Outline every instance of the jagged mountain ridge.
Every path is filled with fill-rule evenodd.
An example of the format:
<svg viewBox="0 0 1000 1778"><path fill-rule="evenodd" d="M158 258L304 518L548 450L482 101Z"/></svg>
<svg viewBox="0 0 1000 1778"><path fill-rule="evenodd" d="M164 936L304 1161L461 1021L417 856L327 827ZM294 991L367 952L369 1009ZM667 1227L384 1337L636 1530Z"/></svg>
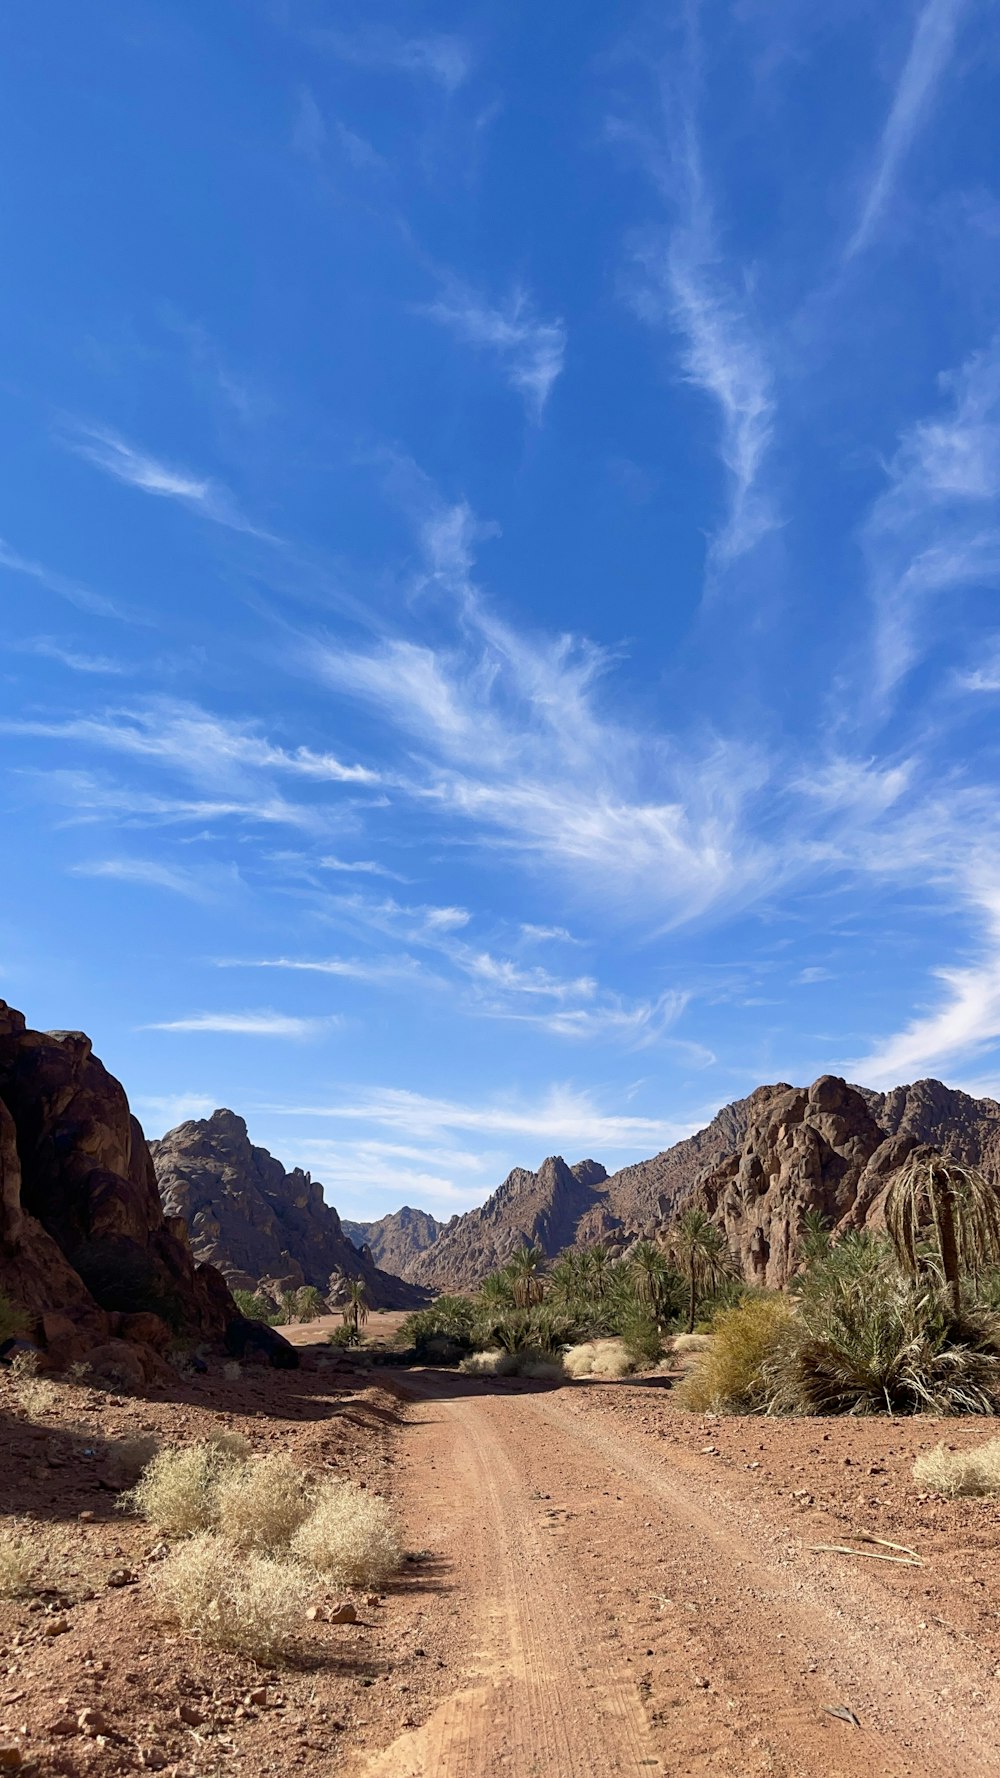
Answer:
<svg viewBox="0 0 1000 1778"><path fill-rule="evenodd" d="M410 1276L435 1289L470 1290L524 1242L537 1243L550 1258L563 1248L604 1240L615 1252L641 1233L654 1234L685 1202L699 1203L725 1230L748 1278L766 1284L784 1284L792 1271L805 1210L818 1210L837 1230L878 1220L888 1177L917 1143L928 1143L976 1167L1000 1188L1000 1105L928 1079L880 1093L826 1075L807 1089L780 1083L760 1086L745 1098L723 1107L705 1128L650 1159L624 1167L609 1177L597 1163L581 1164L596 1171L584 1180L559 1157L550 1157L535 1174L517 1167L483 1206L451 1221L438 1240L415 1261Z"/></svg>
<svg viewBox="0 0 1000 1778"><path fill-rule="evenodd" d="M326 1293L347 1278L364 1278L368 1303L375 1308L410 1308L420 1306L427 1296L420 1288L380 1269L370 1255L359 1252L345 1233L336 1209L325 1201L322 1185L298 1167L289 1172L265 1149L251 1144L244 1119L228 1109L218 1109L207 1119L186 1121L148 1145L166 1212L185 1221L194 1255L217 1266L232 1288L255 1289L262 1280L278 1282L290 1290L308 1282Z"/></svg>
<svg viewBox="0 0 1000 1778"><path fill-rule="evenodd" d="M342 1219L341 1226L348 1238L359 1251L367 1249L378 1267L401 1278L409 1277L409 1269L420 1254L433 1244L447 1226L428 1212L404 1205L397 1211L369 1223Z"/></svg>

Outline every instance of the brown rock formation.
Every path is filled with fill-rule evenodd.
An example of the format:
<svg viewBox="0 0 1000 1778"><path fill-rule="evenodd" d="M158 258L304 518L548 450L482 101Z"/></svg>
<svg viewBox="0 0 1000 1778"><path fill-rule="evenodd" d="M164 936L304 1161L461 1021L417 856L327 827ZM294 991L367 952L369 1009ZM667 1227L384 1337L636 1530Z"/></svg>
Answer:
<svg viewBox="0 0 1000 1778"><path fill-rule="evenodd" d="M576 1241L582 1226L597 1231L606 1212L603 1166L588 1159L570 1168L560 1156L549 1157L535 1173L516 1167L482 1207L452 1220L435 1243L413 1262L410 1277L439 1290L465 1291L476 1287L488 1273L500 1266L522 1245L538 1245L550 1257Z"/></svg>
<svg viewBox="0 0 1000 1778"><path fill-rule="evenodd" d="M26 1028L24 1016L0 1002L0 1285L33 1319L33 1335L65 1361L122 1336L141 1342L146 1355L172 1336L220 1339L236 1309L222 1278L210 1267L197 1266L182 1234L165 1219L147 1146L121 1086L94 1056L89 1038L78 1032L41 1033ZM157 1339L149 1341L155 1320Z"/></svg>
<svg viewBox="0 0 1000 1778"><path fill-rule="evenodd" d="M359 1252L346 1237L336 1210L326 1202L321 1184L299 1168L289 1173L268 1151L250 1143L245 1120L223 1108L207 1119L187 1121L149 1145L165 1210L187 1226L193 1254L219 1268L231 1288L255 1289L263 1280L290 1290L307 1283L335 1295L347 1278L363 1277L371 1307L410 1308L426 1302L426 1292L378 1268L369 1252Z"/></svg>
<svg viewBox="0 0 1000 1778"><path fill-rule="evenodd" d="M807 1089L770 1089L770 1097L761 1101L740 1147L697 1184L688 1200L703 1207L725 1231L747 1279L773 1287L785 1285L796 1270L806 1211L815 1211L827 1219L834 1233L880 1222L884 1192L893 1173L917 1144L928 1143L979 1168L1000 1187L1000 1105L991 1099L977 1100L934 1081L924 1081L880 1095L851 1086L837 1077L823 1076Z"/></svg>
<svg viewBox="0 0 1000 1778"><path fill-rule="evenodd" d="M355 1222L343 1220L341 1225L346 1236L359 1251L367 1249L378 1267L400 1278L409 1278L411 1267L419 1255L432 1245L446 1226L425 1211L406 1206L373 1222Z"/></svg>

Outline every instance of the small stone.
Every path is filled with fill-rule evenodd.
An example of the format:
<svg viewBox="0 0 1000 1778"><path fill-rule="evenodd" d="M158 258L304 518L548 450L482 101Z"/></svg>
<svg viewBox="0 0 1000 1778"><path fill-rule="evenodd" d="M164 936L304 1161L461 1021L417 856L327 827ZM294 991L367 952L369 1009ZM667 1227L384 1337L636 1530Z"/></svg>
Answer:
<svg viewBox="0 0 1000 1778"><path fill-rule="evenodd" d="M366 1605L370 1608L374 1608L380 1606L381 1602L381 1596L372 1594L366 1597Z"/></svg>
<svg viewBox="0 0 1000 1778"><path fill-rule="evenodd" d="M247 1705L259 1708L265 1707L269 1700L268 1687L261 1686L247 1693L244 1701Z"/></svg>
<svg viewBox="0 0 1000 1778"><path fill-rule="evenodd" d="M195 1706L185 1701L178 1706L177 1713L178 1720L193 1727L201 1726L205 1719L203 1713Z"/></svg>
<svg viewBox="0 0 1000 1778"><path fill-rule="evenodd" d="M160 1771L166 1767L167 1763L166 1758L158 1748L146 1748L139 1751L139 1761L142 1768L147 1770Z"/></svg>
<svg viewBox="0 0 1000 1778"><path fill-rule="evenodd" d="M357 1610L351 1601L344 1601L330 1610L328 1620L332 1623L357 1623Z"/></svg>
<svg viewBox="0 0 1000 1778"><path fill-rule="evenodd" d="M710 1685L709 1678L702 1676L695 1676L693 1683L697 1689L708 1690Z"/></svg>
<svg viewBox="0 0 1000 1778"><path fill-rule="evenodd" d="M307 1608L306 1615L307 1619L312 1622L321 1621L326 1621L328 1616L327 1611L323 1606L315 1604Z"/></svg>
<svg viewBox="0 0 1000 1778"><path fill-rule="evenodd" d="M47 1732L52 1735L59 1736L73 1736L77 1731L77 1721L70 1716L62 1716L49 1723L47 1727Z"/></svg>
<svg viewBox="0 0 1000 1778"><path fill-rule="evenodd" d="M23 1756L20 1744L13 1740L0 1740L0 1769L9 1770L20 1768L23 1763Z"/></svg>
<svg viewBox="0 0 1000 1778"><path fill-rule="evenodd" d="M135 1572L124 1568L119 1568L111 1571L107 1578L107 1587L112 1588L121 1588L136 1584L139 1577Z"/></svg>
<svg viewBox="0 0 1000 1778"><path fill-rule="evenodd" d="M80 1711L77 1717L77 1725L81 1732L91 1737L105 1736L109 1730L110 1726L106 1717L97 1709L89 1707Z"/></svg>
<svg viewBox="0 0 1000 1778"><path fill-rule="evenodd" d="M54 1617L47 1620L43 1627L43 1634L49 1638L69 1632L70 1625L67 1619L63 1617Z"/></svg>
<svg viewBox="0 0 1000 1778"><path fill-rule="evenodd" d="M80 1512L78 1516L80 1522L87 1523L95 1521L96 1515L93 1510L88 1509Z"/></svg>

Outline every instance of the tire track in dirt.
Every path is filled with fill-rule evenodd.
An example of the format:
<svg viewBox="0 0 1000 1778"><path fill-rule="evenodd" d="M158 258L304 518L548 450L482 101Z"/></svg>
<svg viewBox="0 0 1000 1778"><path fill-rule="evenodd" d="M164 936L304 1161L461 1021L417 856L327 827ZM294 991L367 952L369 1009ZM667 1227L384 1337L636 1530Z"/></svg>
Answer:
<svg viewBox="0 0 1000 1778"><path fill-rule="evenodd" d="M939 1652L891 1620L892 1594L879 1615L873 1590L837 1573L804 1582L782 1530L719 1491L715 1476L672 1467L668 1451L623 1436L611 1416L578 1412L573 1391L489 1390L428 1373L412 1380L410 1515L418 1541L430 1540L448 1564L453 1598L466 1638L463 1681L424 1724L355 1768L356 1778L596 1778L663 1773L678 1778L961 1778L1000 1773L985 1711L938 1720L925 1662ZM853 1705L865 1725L860 1732L825 1713L840 1702ZM945 1675L962 1694L970 1676L945 1667Z"/></svg>

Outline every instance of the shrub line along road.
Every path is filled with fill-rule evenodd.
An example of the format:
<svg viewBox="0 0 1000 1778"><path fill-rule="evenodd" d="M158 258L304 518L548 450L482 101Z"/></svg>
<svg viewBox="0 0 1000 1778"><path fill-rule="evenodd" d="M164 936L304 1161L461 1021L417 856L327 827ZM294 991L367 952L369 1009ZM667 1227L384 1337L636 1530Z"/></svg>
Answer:
<svg viewBox="0 0 1000 1778"><path fill-rule="evenodd" d="M415 1372L398 1385L412 1403L400 1458L402 1500L413 1544L430 1546L445 1566L440 1606L452 1613L454 1689L424 1725L352 1767L352 1778L585 1778L661 1773L676 1778L959 1778L1000 1773L995 1731L1000 1703L996 1682L976 1665L974 1652L916 1617L920 1607L892 1579L910 1572L812 1554L757 1489L735 1490L710 1460L634 1429L615 1411L612 1390L548 1389ZM860 1728L828 1713L841 1706L856 1713Z"/></svg>

